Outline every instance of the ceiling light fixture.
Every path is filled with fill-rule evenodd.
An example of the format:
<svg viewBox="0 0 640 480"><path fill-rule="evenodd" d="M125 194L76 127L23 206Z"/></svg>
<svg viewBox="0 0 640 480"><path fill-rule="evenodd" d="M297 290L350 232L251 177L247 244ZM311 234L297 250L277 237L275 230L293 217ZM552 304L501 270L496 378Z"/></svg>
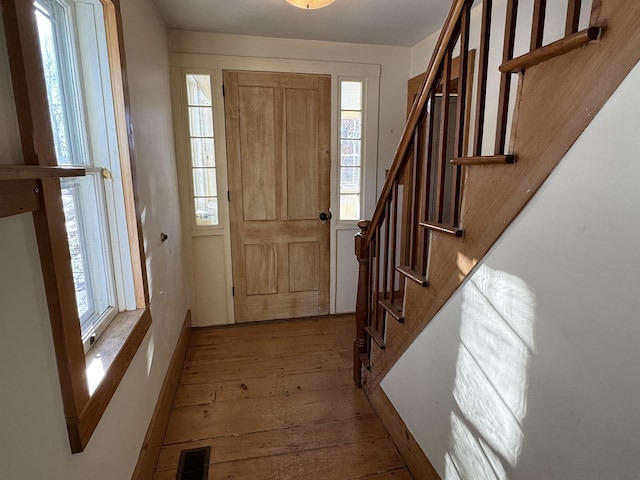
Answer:
<svg viewBox="0 0 640 480"><path fill-rule="evenodd" d="M315 9L319 9L327 6L335 2L335 0L285 0L290 4L294 6L299 8L308 10Z"/></svg>

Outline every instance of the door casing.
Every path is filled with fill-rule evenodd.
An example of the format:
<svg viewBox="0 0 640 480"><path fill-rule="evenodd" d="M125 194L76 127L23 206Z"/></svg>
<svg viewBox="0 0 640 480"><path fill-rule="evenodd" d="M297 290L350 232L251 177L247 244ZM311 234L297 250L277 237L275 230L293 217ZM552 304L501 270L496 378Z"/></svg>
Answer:
<svg viewBox="0 0 640 480"><path fill-rule="evenodd" d="M226 139L222 87L224 70L250 70L295 73L326 74L331 75L331 209L335 212L338 206L337 189L338 140L337 136L338 120L338 87L340 79L353 79L364 80L366 84L366 123L365 162L363 168L363 198L364 218L369 218L372 214L377 196L378 153L378 120L381 65L329 61L250 57L227 55L183 53L170 53L170 66L177 168L183 217L183 232L188 295L194 326L202 326L231 324L235 322L233 299L233 278L231 266L231 248L228 203L224 194L228 191L226 143L218 140L215 145L218 170L219 209L220 225L216 227L196 228L191 224L188 211L190 175L187 168L189 159L185 135L187 123L183 83L185 73L206 73L212 75L215 135L217 139ZM338 222L334 217L330 226L330 314L348 312L355 299L357 272L357 263L353 254L353 235L359 230L354 222ZM203 278L207 279L208 285L203 285ZM205 274L205 268L214 273ZM203 260L203 254L210 258Z"/></svg>

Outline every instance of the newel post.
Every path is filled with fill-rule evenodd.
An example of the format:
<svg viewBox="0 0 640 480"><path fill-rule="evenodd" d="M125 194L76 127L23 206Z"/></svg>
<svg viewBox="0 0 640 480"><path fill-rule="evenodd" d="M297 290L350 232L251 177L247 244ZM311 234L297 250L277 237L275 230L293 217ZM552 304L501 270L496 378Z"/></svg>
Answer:
<svg viewBox="0 0 640 480"><path fill-rule="evenodd" d="M367 353L367 338L365 330L367 323L369 295L369 247L364 243L364 238L371 222L367 220L363 220L357 224L361 231L355 235L355 252L359 265L358 284L355 319L356 321L356 330L354 340L354 380L357 387L361 386L362 380L362 361L359 355Z"/></svg>

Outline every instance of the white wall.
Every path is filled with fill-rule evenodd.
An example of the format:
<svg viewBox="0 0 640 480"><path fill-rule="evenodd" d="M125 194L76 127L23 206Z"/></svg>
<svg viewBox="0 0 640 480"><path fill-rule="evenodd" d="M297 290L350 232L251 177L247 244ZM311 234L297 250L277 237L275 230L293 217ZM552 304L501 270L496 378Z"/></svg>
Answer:
<svg viewBox="0 0 640 480"><path fill-rule="evenodd" d="M166 31L150 0L129 0L122 3L129 85L136 144L136 175L140 206L144 209L143 222L153 321L152 326L84 452L74 455L70 453L36 241L30 214L0 219L0 441L0 462L3 478L109 480L130 478L187 308L182 267L181 243L169 91ZM0 41L0 163L18 163L21 154L4 36L2 32ZM169 240L163 244L159 241L161 230L169 234Z"/></svg>
<svg viewBox="0 0 640 480"><path fill-rule="evenodd" d="M409 75L411 49L403 47L388 47L302 40L294 40L182 31L170 31L170 52L189 54L215 55L240 59L240 65L234 62L234 69L261 70L278 70L286 61L317 62L313 69L326 65L326 70L309 72L334 74L339 64L359 64L380 66L379 115L376 126L378 130L377 154L365 154L366 168L375 170L370 182L365 184L365 218L371 217L379 190L383 184L385 172L389 167L404 127L407 83ZM353 236L358 230L354 223L337 225L334 220L332 232L332 299L331 312L354 312L357 286L357 264L353 251ZM332 209L334 213L338 211L336 194L332 191ZM207 320L197 319L199 325L207 325ZM335 190L335 175L331 188ZM210 319L215 324L217 319Z"/></svg>
<svg viewBox="0 0 640 480"><path fill-rule="evenodd" d="M638 320L640 272L640 212L638 208L637 180L640 176L638 125L640 121L640 64L617 90L516 221L508 229L469 280L430 323L381 383L383 388L443 479L472 478L544 479L638 479L640 464L637 448L640 443L640 381L638 376L640 328Z"/></svg>

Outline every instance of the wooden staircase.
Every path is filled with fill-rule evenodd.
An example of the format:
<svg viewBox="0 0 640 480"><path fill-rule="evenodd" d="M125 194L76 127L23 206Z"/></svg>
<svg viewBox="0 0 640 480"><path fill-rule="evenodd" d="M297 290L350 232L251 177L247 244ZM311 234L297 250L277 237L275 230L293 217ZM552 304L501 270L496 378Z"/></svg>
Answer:
<svg viewBox="0 0 640 480"><path fill-rule="evenodd" d="M535 0L530 28L529 53L513 58L519 16L518 0L507 0L504 30L495 27L492 0L483 0L476 79L471 81L470 25L472 0L454 0L430 63L420 94L416 98L372 219L358 223L361 230L355 237L355 251L359 264L359 275L354 346L354 381L372 392L415 338L422 331L524 207L627 74L640 59L640 31L637 27L640 5L638 0L594 0L588 26L579 31L579 21L583 8L581 0L566 0L566 25L563 38L544 45L546 0ZM490 43L494 35L504 35L502 61L498 72L489 71ZM488 83L495 74L500 85L496 111L489 115ZM486 144L489 127L496 129L493 145ZM451 74L454 63L460 71Z"/></svg>

